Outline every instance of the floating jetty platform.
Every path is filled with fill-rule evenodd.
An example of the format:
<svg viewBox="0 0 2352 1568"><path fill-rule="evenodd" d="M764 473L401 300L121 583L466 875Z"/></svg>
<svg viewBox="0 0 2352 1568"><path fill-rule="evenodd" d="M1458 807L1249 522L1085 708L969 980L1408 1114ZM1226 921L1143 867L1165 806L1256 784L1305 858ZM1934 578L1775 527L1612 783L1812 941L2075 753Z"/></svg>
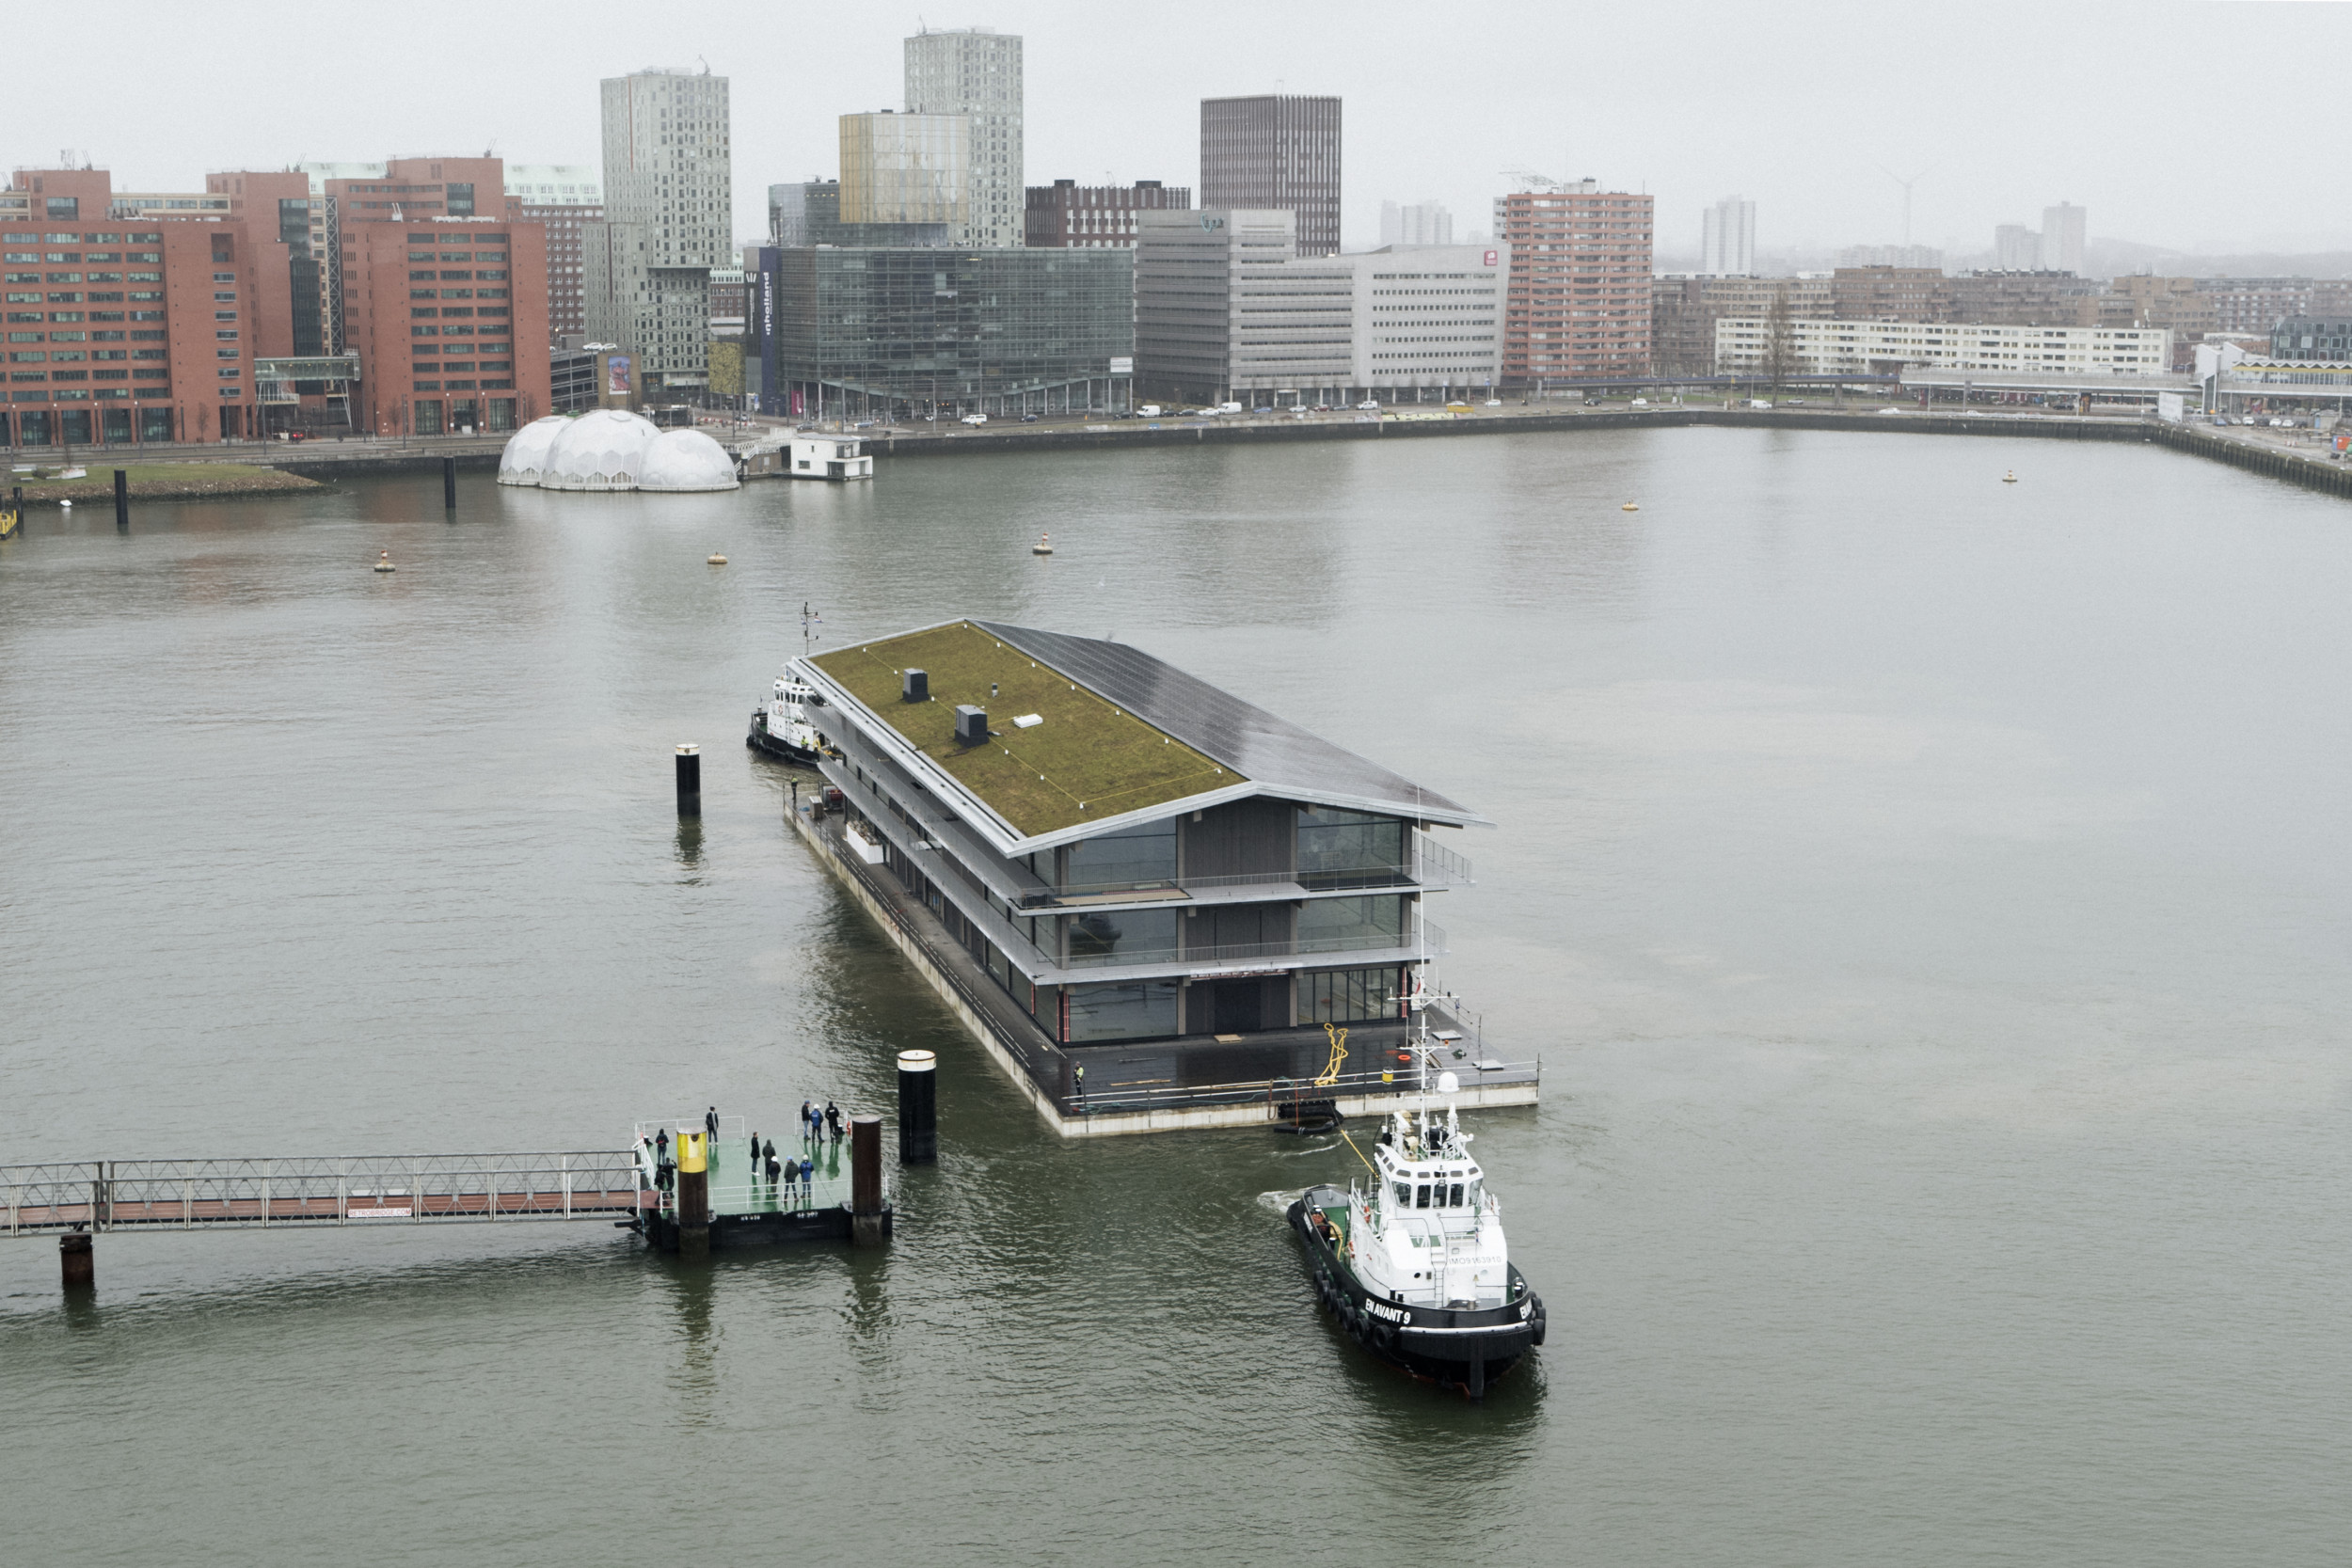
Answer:
<svg viewBox="0 0 2352 1568"><path fill-rule="evenodd" d="M775 1139L778 1175L753 1162L744 1117L690 1118L639 1122L628 1148L531 1153L60 1162L0 1166L0 1238L58 1237L66 1287L93 1283L93 1238L100 1233L191 1232L513 1222L599 1221L639 1233L658 1251L687 1256L809 1240L882 1245L894 1233L891 1186L882 1155L882 1117L852 1114L841 1118L841 1137ZM907 1052L900 1060L900 1161L910 1164L936 1157L930 1054ZM796 1170L788 1182L780 1169L787 1155Z"/></svg>

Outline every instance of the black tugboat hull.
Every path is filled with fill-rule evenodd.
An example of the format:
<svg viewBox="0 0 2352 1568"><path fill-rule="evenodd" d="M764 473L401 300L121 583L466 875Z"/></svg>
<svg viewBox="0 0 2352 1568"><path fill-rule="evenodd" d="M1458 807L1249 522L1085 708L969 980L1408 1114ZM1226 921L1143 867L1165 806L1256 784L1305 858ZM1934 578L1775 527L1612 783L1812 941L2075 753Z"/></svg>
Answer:
<svg viewBox="0 0 2352 1568"><path fill-rule="evenodd" d="M816 750L797 746L770 735L767 730L764 713L755 713L747 733L746 741L747 746L782 760L813 767L819 760Z"/></svg>
<svg viewBox="0 0 2352 1568"><path fill-rule="evenodd" d="M1320 1301L1345 1332L1373 1355L1416 1377L1462 1389L1472 1398L1482 1397L1486 1386L1513 1370L1544 1338L1547 1319L1541 1299L1531 1291L1504 1307L1481 1309L1448 1309L1398 1304L1372 1295L1311 1221L1317 1207L1303 1197L1290 1205L1287 1217L1302 1246ZM1521 1277L1514 1264L1509 1275L1515 1285Z"/></svg>

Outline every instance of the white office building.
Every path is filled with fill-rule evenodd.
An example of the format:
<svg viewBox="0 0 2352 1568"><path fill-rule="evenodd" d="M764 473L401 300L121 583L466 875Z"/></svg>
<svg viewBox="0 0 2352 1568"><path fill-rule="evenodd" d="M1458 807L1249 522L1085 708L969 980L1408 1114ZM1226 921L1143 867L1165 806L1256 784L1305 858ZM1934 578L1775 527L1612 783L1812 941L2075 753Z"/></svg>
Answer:
<svg viewBox="0 0 2352 1568"><path fill-rule="evenodd" d="M1719 200L1705 212L1703 225L1701 276L1745 277L1755 274L1755 202L1733 194Z"/></svg>
<svg viewBox="0 0 2352 1568"><path fill-rule="evenodd" d="M1913 367L2014 375L2158 376L2168 373L2171 353L2169 329L2140 327L2075 327L1805 319L1788 322L1787 368L1795 374L1885 373ZM1752 374L1767 369L1772 325L1767 317L1724 317L1717 322L1715 367L1718 374Z"/></svg>
<svg viewBox="0 0 2352 1568"><path fill-rule="evenodd" d="M904 40L905 106L911 116L962 116L968 120L965 214L957 242L978 246L1020 246L1025 244L1025 200L1024 149L1023 39L977 27L952 31L924 31Z"/></svg>
<svg viewBox="0 0 2352 1568"><path fill-rule="evenodd" d="M1454 243L1453 221L1449 209L1432 200L1406 204L1386 201L1382 203L1380 244L1384 246L1411 245L1446 245Z"/></svg>
<svg viewBox="0 0 2352 1568"><path fill-rule="evenodd" d="M733 263L729 79L702 71L652 70L601 82L605 222L583 225L586 332L592 340L612 343L632 356L639 383L646 391L707 386L709 271Z"/></svg>
<svg viewBox="0 0 2352 1568"><path fill-rule="evenodd" d="M1146 394L1193 402L1336 405L1374 397L1383 402L1443 402L1447 395L1484 395L1500 378L1502 309L1508 276L1507 246L1404 245L1340 255L1297 257L1295 214L1283 209L1139 213L1136 261L1136 378Z"/></svg>

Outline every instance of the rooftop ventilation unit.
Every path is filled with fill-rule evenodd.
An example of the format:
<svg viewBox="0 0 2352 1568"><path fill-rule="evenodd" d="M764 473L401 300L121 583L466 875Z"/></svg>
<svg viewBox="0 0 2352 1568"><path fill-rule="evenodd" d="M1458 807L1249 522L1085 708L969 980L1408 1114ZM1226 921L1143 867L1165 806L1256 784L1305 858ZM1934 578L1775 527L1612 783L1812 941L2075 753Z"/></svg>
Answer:
<svg viewBox="0 0 2352 1568"><path fill-rule="evenodd" d="M930 700L927 671L921 669L910 668L902 671L902 701L909 703L926 702Z"/></svg>
<svg viewBox="0 0 2352 1568"><path fill-rule="evenodd" d="M955 711L955 736L958 744L968 747L984 744L990 738L986 710L971 705L959 705Z"/></svg>

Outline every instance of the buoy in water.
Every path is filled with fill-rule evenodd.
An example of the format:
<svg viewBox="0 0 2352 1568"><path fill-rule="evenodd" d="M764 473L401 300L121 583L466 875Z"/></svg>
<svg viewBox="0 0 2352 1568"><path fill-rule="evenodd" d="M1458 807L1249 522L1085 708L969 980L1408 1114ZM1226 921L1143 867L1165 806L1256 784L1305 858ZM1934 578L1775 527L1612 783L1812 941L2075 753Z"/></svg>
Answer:
<svg viewBox="0 0 2352 1568"><path fill-rule="evenodd" d="M1640 508L1636 502L1629 499L1621 507L1621 511L1628 512L1638 512Z"/></svg>
<svg viewBox="0 0 2352 1568"><path fill-rule="evenodd" d="M373 564L373 570L379 573L389 573L396 571L396 566L390 562L388 549L380 553L379 561Z"/></svg>
<svg viewBox="0 0 2352 1568"><path fill-rule="evenodd" d="M725 555L713 553L707 558L707 563L712 565L724 565L728 563L728 559Z"/></svg>
<svg viewBox="0 0 2352 1568"><path fill-rule="evenodd" d="M1050 542L1050 532L1041 535L1040 542L1031 547L1033 555L1043 556L1054 554Z"/></svg>
<svg viewBox="0 0 2352 1568"><path fill-rule="evenodd" d="M61 499L59 504L63 509L71 509L74 502L70 499Z"/></svg>
<svg viewBox="0 0 2352 1568"><path fill-rule="evenodd" d="M2018 482L2012 470L2006 472L2001 483L2014 483Z"/></svg>

